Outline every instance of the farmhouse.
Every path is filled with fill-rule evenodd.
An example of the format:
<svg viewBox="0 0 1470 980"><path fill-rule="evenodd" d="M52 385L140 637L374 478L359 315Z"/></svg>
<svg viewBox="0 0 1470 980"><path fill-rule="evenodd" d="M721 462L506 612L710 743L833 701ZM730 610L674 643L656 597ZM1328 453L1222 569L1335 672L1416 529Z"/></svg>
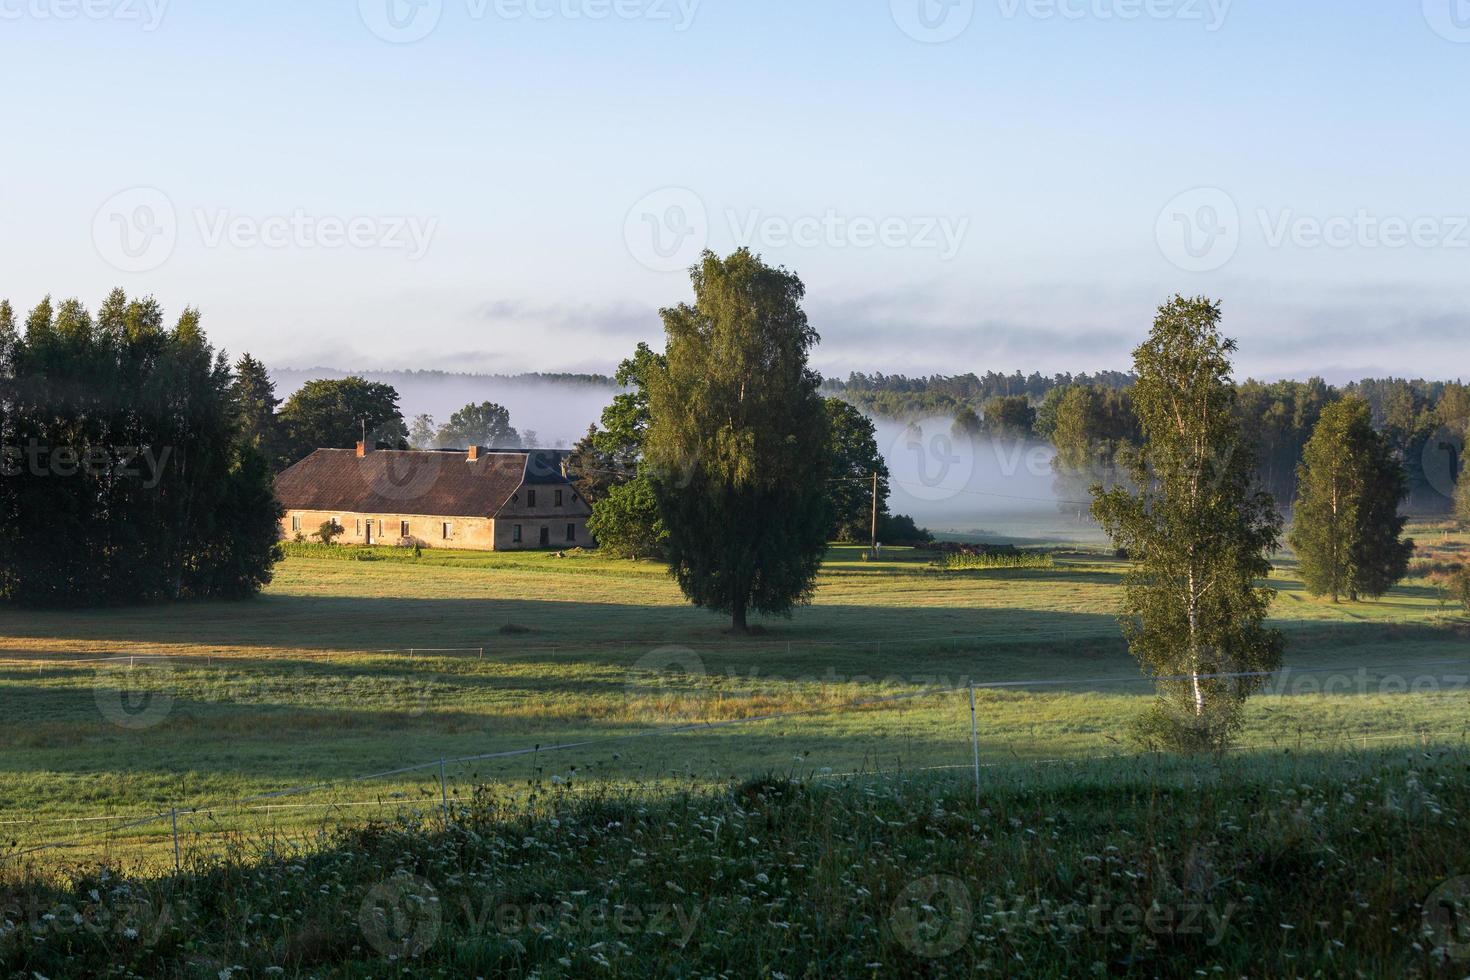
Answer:
<svg viewBox="0 0 1470 980"><path fill-rule="evenodd" d="M472 447L466 451L406 451L372 450L360 442L356 450L320 449L277 476L274 491L283 508L282 531L285 538L315 534L324 522L334 519L344 530L344 542L496 551L568 548L595 544L585 525L591 510L566 477L566 452L543 450L501 450Z"/></svg>

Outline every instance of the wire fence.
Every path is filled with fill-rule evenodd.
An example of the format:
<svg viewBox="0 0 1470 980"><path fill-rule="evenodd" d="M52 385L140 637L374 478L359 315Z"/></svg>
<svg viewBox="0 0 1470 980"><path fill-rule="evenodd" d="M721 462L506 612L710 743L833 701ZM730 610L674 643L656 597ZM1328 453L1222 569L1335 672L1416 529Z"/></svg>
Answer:
<svg viewBox="0 0 1470 980"><path fill-rule="evenodd" d="M761 727L825 716L825 727L804 731L801 737L829 737L835 743L816 757L799 757L805 778L850 778L896 768L911 773L972 771L977 802L984 797L986 772L1008 766L1052 766L1140 756L1106 731L1100 733L1110 749L1103 753L1080 751L1052 758L1029 757L1000 741L988 726L982 739L982 707L976 694L1069 689L1089 691L1180 681L1241 681L1264 687L1296 677L1437 671L1428 690L1394 692L1430 698L1442 695L1461 705L1469 675L1448 673L1448 668L1470 668L1470 657L1378 665L1346 664L1166 677L1116 676L974 680L822 704L722 718L700 718L618 734L594 734L479 753L447 755L225 799L181 801L165 808L129 814L99 813L52 817L0 815L0 837L28 830L28 842L0 856L0 861L15 862L57 852L126 846L171 848L174 868L183 869L185 844L277 827L282 817L320 812L324 825L349 824L374 814L411 808L441 812L446 822L475 787L534 777L544 760L566 761L563 771L610 771L641 777L678 770L692 776L694 765L670 766L669 744L689 735L738 737L744 762L732 762L709 746L707 777L753 776L772 767L749 762L751 740L770 753L785 745L783 731L756 732ZM1470 712L1459 711L1462 725L1409 725L1391 718L1385 723L1397 730L1335 733L1281 732L1274 738L1244 740L1231 748L1238 753L1413 741L1437 744L1470 739ZM185 658L132 655L48 663L64 668L93 665L145 668ZM881 709L904 710L930 700L929 714L885 731ZM483 656L480 648L414 648L412 655ZM366 799L348 795L374 783L378 790ZM862 765L837 765L862 751ZM617 766L593 757L611 751ZM526 760L534 764L530 772L513 768ZM71 833L51 833L47 828L70 827ZM1333 694L1325 684L1312 693Z"/></svg>

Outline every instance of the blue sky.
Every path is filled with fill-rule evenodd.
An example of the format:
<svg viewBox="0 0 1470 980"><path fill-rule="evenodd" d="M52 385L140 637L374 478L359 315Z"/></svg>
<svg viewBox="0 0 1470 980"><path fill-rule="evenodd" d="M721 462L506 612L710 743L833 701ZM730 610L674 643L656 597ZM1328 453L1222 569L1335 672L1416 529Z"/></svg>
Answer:
<svg viewBox="0 0 1470 980"><path fill-rule="evenodd" d="M1273 0L461 0L211 3L180 0L0 0L0 114L8 144L0 159L0 293L27 307L48 292L97 302L112 285L202 309L213 341L279 365L473 370L606 370L638 341L662 335L656 310L688 296L681 268L703 243L722 252L744 243L803 275L823 370L943 371L1124 369L1157 304L1175 291L1222 297L1244 374L1461 376L1470 350L1470 132L1463 105L1470 74L1470 2Z"/></svg>

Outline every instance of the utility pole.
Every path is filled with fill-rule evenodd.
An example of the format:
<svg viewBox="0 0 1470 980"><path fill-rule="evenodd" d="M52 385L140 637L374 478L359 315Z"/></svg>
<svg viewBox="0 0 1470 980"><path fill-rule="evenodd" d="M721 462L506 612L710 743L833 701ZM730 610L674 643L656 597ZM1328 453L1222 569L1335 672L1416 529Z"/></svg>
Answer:
<svg viewBox="0 0 1470 980"><path fill-rule="evenodd" d="M872 557L877 560L877 542L876 538L877 532L878 504L878 475L875 469L872 474L872 499L871 522L871 540L870 544Z"/></svg>

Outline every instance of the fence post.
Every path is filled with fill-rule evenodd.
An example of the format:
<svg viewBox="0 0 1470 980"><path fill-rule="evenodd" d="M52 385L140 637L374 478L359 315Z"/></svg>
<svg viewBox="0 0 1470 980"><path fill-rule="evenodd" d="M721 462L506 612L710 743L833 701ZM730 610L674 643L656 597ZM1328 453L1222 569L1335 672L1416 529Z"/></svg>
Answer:
<svg viewBox="0 0 1470 980"><path fill-rule="evenodd" d="M441 759L439 765L439 769L441 788L441 799L443 811L443 817L446 829L449 821L449 807L447 799L447 784L445 770L445 760Z"/></svg>
<svg viewBox="0 0 1470 980"><path fill-rule="evenodd" d="M178 829L178 811L176 807L171 810L171 819L176 873L181 872L181 862L180 847Z"/></svg>
<svg viewBox="0 0 1470 980"><path fill-rule="evenodd" d="M482 646L479 650L479 659L484 660L484 649Z"/></svg>
<svg viewBox="0 0 1470 980"><path fill-rule="evenodd" d="M975 693L973 678L968 683L972 733L972 742L974 762L975 790L975 797L977 808L980 804L981 792L980 781L981 777Z"/></svg>

